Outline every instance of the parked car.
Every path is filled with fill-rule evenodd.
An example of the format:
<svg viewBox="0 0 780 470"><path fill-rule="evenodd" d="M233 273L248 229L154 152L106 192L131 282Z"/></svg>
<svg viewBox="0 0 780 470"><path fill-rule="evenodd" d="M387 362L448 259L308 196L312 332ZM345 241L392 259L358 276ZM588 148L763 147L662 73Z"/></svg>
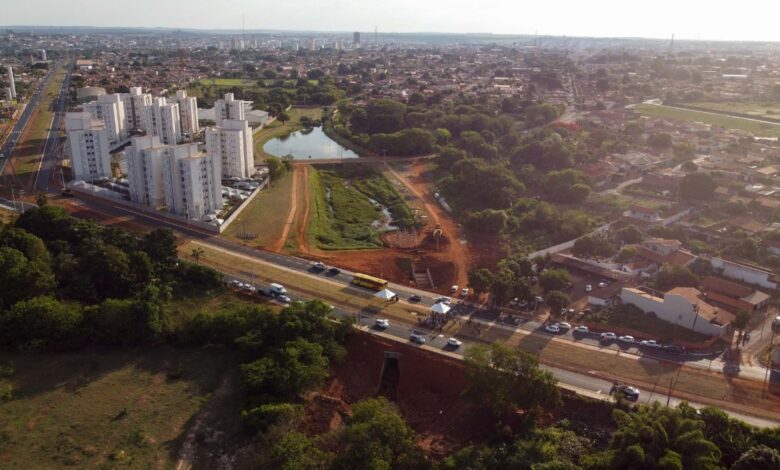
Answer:
<svg viewBox="0 0 780 470"><path fill-rule="evenodd" d="M617 335L613 332L602 332L600 336L600 340L604 342L611 341L613 341L617 339Z"/></svg>
<svg viewBox="0 0 780 470"><path fill-rule="evenodd" d="M313 269L320 271L324 271L326 268L325 264L324 264L321 262L317 262L313 265Z"/></svg>
<svg viewBox="0 0 780 470"><path fill-rule="evenodd" d="M583 325L577 325L573 330L573 332L582 334L586 334L589 333L589 329L587 326Z"/></svg>
<svg viewBox="0 0 780 470"><path fill-rule="evenodd" d="M589 284L585 286L585 291L587 292L591 292L593 290L592 285Z"/></svg>
<svg viewBox="0 0 780 470"><path fill-rule="evenodd" d="M774 326L772 327L780 327L780 316L776 316L773 321L772 325Z"/></svg>
<svg viewBox="0 0 780 470"><path fill-rule="evenodd" d="M633 336L629 335L624 335L619 337L618 336L618 341L629 344L631 344L635 343L635 339Z"/></svg>
<svg viewBox="0 0 780 470"><path fill-rule="evenodd" d="M663 346L655 340L644 340L640 342L641 346L654 349L659 349Z"/></svg>
<svg viewBox="0 0 780 470"><path fill-rule="evenodd" d="M239 288L242 284L240 281L234 279L232 280L231 280L229 284L233 287Z"/></svg>
<svg viewBox="0 0 780 470"><path fill-rule="evenodd" d="M452 285L450 291L451 294L453 294L457 293L459 288L458 285Z"/></svg>
<svg viewBox="0 0 780 470"><path fill-rule="evenodd" d="M291 303L292 299L288 296L283 294L284 295L281 295L277 296L277 300L285 304L287 304Z"/></svg>
<svg viewBox="0 0 780 470"><path fill-rule="evenodd" d="M674 354L683 354L686 352L684 347L674 344L665 344L662 346L662 350L669 353Z"/></svg>
<svg viewBox="0 0 780 470"><path fill-rule="evenodd" d="M462 341L459 340L455 338L449 338L447 341L447 345L455 348L459 348L462 344Z"/></svg>
<svg viewBox="0 0 780 470"><path fill-rule="evenodd" d="M571 328L571 324L567 322L558 322L557 324L560 330L561 329L570 330Z"/></svg>
<svg viewBox="0 0 780 470"><path fill-rule="evenodd" d="M628 401L636 402L639 398L640 393L638 389L634 387L623 384L615 383L612 387L610 391L610 395L620 394Z"/></svg>
<svg viewBox="0 0 780 470"><path fill-rule="evenodd" d="M422 300L421 296L414 294L410 296L408 300L411 302L415 302L416 303L421 301Z"/></svg>
<svg viewBox="0 0 780 470"><path fill-rule="evenodd" d="M425 337L421 334L417 333L412 333L410 336L410 341L421 345L425 343L426 341Z"/></svg>
<svg viewBox="0 0 780 470"><path fill-rule="evenodd" d="M328 275L329 274L334 276L340 274L341 270L335 267L331 267L328 271Z"/></svg>
<svg viewBox="0 0 780 470"><path fill-rule="evenodd" d="M389 328L390 324L388 319L376 319L375 324L376 327L383 329Z"/></svg>
<svg viewBox="0 0 780 470"><path fill-rule="evenodd" d="M451 298L447 297L440 297L436 299L435 298L434 303L443 303L448 306L451 305Z"/></svg>
<svg viewBox="0 0 780 470"><path fill-rule="evenodd" d="M469 289L465 287L461 289L461 297L468 297L469 293Z"/></svg>
<svg viewBox="0 0 780 470"><path fill-rule="evenodd" d="M603 288L609 285L608 282L604 281L602 281L598 283L598 287L601 288Z"/></svg>
<svg viewBox="0 0 780 470"><path fill-rule="evenodd" d="M547 332L551 333L556 334L560 333L560 329L558 325L556 324L549 324L545 326L544 330Z"/></svg>

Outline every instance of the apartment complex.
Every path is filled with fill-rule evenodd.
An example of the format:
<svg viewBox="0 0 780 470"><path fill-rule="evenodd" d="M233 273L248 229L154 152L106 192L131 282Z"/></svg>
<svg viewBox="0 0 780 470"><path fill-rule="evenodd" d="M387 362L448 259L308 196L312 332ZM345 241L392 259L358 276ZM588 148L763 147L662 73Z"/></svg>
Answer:
<svg viewBox="0 0 780 470"><path fill-rule="evenodd" d="M126 152L126 156L128 171L128 178L130 186L130 196L132 201L141 204L157 209L164 207L164 193L162 177L162 162L165 157L169 147L162 144L158 136L145 135L131 138L131 145Z"/></svg>
<svg viewBox="0 0 780 470"><path fill-rule="evenodd" d="M197 101L196 97L188 97L185 90L179 90L176 94L176 101L179 107L180 116L181 132L191 137L199 132L198 114Z"/></svg>
<svg viewBox="0 0 780 470"><path fill-rule="evenodd" d="M72 112L66 114L65 122L71 157L71 163L74 179L91 181L98 178L111 176L108 133L103 122L95 119L89 112Z"/></svg>
<svg viewBox="0 0 780 470"><path fill-rule="evenodd" d="M86 104L83 107L84 111L89 112L94 118L103 122L108 135L109 143L114 146L124 143L127 139L126 121L125 114L125 107L120 94L105 95L98 96L97 100Z"/></svg>
<svg viewBox="0 0 780 470"><path fill-rule="evenodd" d="M245 109L244 109L246 101L240 100L234 100L234 93L226 93L223 99L217 100L216 99L214 108L215 114L215 122L217 126L222 126L224 120L245 120Z"/></svg>
<svg viewBox="0 0 780 470"><path fill-rule="evenodd" d="M9 99L14 99L17 95L15 86L15 82L13 73L13 69L11 66L7 66L7 72L9 87L8 86L9 94Z"/></svg>
<svg viewBox="0 0 780 470"><path fill-rule="evenodd" d="M178 103L168 103L167 99L163 97L154 97L150 106L144 107L145 121L145 131L150 135L159 136L162 143L169 145L175 145L181 141L181 128L179 108Z"/></svg>
<svg viewBox="0 0 780 470"><path fill-rule="evenodd" d="M222 126L206 128L205 137L207 153L217 159L221 164L223 177L233 177L246 178L255 174L253 149L252 130L246 120L231 120L222 120Z"/></svg>
<svg viewBox="0 0 780 470"><path fill-rule="evenodd" d="M121 94L122 101L124 106L124 112L126 121L125 126L128 132L145 130L145 108L152 105L152 95L148 93L143 93L141 87L131 87L129 93Z"/></svg>

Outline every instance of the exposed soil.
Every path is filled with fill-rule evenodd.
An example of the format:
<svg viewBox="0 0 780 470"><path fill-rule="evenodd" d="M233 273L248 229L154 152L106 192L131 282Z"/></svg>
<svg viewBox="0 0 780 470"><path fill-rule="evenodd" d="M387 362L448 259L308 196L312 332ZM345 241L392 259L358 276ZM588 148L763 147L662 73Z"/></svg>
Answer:
<svg viewBox="0 0 780 470"><path fill-rule="evenodd" d="M287 239L294 220L298 212L298 189L300 182L300 177L303 173L303 171L299 170L299 166L294 168L291 195L291 203L289 212L282 231L278 239L273 244L270 249L270 251L277 252L281 252Z"/></svg>

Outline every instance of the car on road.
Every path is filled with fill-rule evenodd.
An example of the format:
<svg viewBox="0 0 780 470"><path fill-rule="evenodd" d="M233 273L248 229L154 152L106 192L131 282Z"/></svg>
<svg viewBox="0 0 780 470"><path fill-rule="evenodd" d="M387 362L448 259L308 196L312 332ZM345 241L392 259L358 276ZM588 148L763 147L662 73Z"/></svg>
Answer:
<svg viewBox="0 0 780 470"><path fill-rule="evenodd" d="M459 288L458 285L452 285L450 291L451 294L453 294L457 293Z"/></svg>
<svg viewBox="0 0 780 470"><path fill-rule="evenodd" d="M610 391L610 395L614 395L618 394L623 396L626 400L634 402L638 401L640 394L639 390L637 388L624 384L614 383Z"/></svg>
<svg viewBox="0 0 780 470"><path fill-rule="evenodd" d="M585 286L585 291L587 292L591 292L593 290L592 285L589 284Z"/></svg>
<svg viewBox="0 0 780 470"><path fill-rule="evenodd" d="M436 298L434 301L435 305L437 303L442 303L449 306L449 304L450 306L452 301L451 298L442 296L444 297L442 297Z"/></svg>
<svg viewBox="0 0 780 470"><path fill-rule="evenodd" d="M574 333L586 334L589 333L589 329L587 326L583 325L577 325L573 330Z"/></svg>
<svg viewBox="0 0 780 470"><path fill-rule="evenodd" d="M674 344L664 344L661 349L665 352L673 354L684 354L685 352L685 348L681 346Z"/></svg>
<svg viewBox="0 0 780 470"><path fill-rule="evenodd" d="M410 341L421 345L425 343L426 341L425 337L422 334L418 333L412 333L410 336Z"/></svg>
<svg viewBox="0 0 780 470"><path fill-rule="evenodd" d="M252 285L247 283L248 284L244 284L243 289L245 291L251 293L255 293L256 291L256 287Z"/></svg>
<svg viewBox="0 0 780 470"><path fill-rule="evenodd" d="M619 337L618 336L618 341L628 344L632 344L635 343L635 339L633 336L629 335L624 335Z"/></svg>
<svg viewBox="0 0 780 470"><path fill-rule="evenodd" d="M601 288L607 287L609 284L609 283L605 281L602 281L598 283L598 287Z"/></svg>
<svg viewBox="0 0 780 470"><path fill-rule="evenodd" d="M421 302L422 299L421 296L417 295L418 294L413 294L407 299L411 302L412 302L416 303Z"/></svg>
<svg viewBox="0 0 780 470"><path fill-rule="evenodd" d="M453 337L454 338L449 338L447 341L447 345L455 348L459 348L462 344L462 341L459 340Z"/></svg>
<svg viewBox="0 0 780 470"><path fill-rule="evenodd" d="M461 289L461 297L468 297L469 293L469 288L465 287Z"/></svg>
<svg viewBox="0 0 780 470"><path fill-rule="evenodd" d="M375 324L377 328L385 329L389 328L390 324L388 319L376 319Z"/></svg>
<svg viewBox="0 0 780 470"><path fill-rule="evenodd" d="M600 339L602 342L613 341L617 339L617 335L613 332L604 332L600 334Z"/></svg>
<svg viewBox="0 0 780 470"><path fill-rule="evenodd" d="M780 316L776 316L773 321L772 325L774 326L772 327L780 327Z"/></svg>
<svg viewBox="0 0 780 470"><path fill-rule="evenodd" d="M287 304L291 303L293 301L292 300L289 296L282 294L284 295L281 295L277 296L277 300L282 303Z"/></svg>
<svg viewBox="0 0 780 470"><path fill-rule="evenodd" d="M642 340L640 343L641 346L653 349L659 349L663 346L655 340Z"/></svg>
<svg viewBox="0 0 780 470"><path fill-rule="evenodd" d="M328 275L329 274L333 276L340 274L341 270L335 267L331 267L328 271Z"/></svg>
<svg viewBox="0 0 780 470"><path fill-rule="evenodd" d="M566 322L558 322L557 325L559 328L560 329L570 330L572 327L570 323Z"/></svg>
<svg viewBox="0 0 780 470"><path fill-rule="evenodd" d="M558 325L556 324L549 324L545 326L544 330L547 332L551 333L556 334L560 333L560 329Z"/></svg>
<svg viewBox="0 0 780 470"><path fill-rule="evenodd" d="M243 284L241 282L235 279L234 279L229 282L230 286L238 288Z"/></svg>
<svg viewBox="0 0 780 470"><path fill-rule="evenodd" d="M313 268L314 270L323 271L326 269L326 265L321 262L316 262L315 264L314 262Z"/></svg>

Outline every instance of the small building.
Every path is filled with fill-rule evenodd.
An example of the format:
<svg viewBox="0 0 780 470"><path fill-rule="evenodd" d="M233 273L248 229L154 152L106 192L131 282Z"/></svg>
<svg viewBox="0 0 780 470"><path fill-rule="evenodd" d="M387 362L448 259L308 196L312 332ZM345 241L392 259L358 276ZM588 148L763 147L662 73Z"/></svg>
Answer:
<svg viewBox="0 0 780 470"><path fill-rule="evenodd" d="M619 281L611 283L604 287L593 286L593 290L587 295L587 304L598 307L605 307L614 304L620 298L620 294L625 283Z"/></svg>
<svg viewBox="0 0 780 470"><path fill-rule="evenodd" d="M769 289L777 289L777 283L774 277L773 273L764 269L720 258L713 257L710 261L712 267L723 276L732 279L737 280Z"/></svg>
<svg viewBox="0 0 780 470"><path fill-rule="evenodd" d="M711 302L715 303L734 313L741 311L755 312L766 308L771 297L765 293L741 284L714 276L708 276L702 283L706 298Z"/></svg>
<svg viewBox="0 0 780 470"><path fill-rule="evenodd" d="M658 210L634 205L629 208L623 215L626 218L632 221L637 221L649 224L660 223L662 219Z"/></svg>
<svg viewBox="0 0 780 470"><path fill-rule="evenodd" d="M697 289L689 287L678 287L664 293L645 288L622 288L621 293L621 300L623 304L630 304L634 305L647 314L651 314L661 320L678 325L696 332L726 339L732 333L731 324L735 318L733 314L723 309L713 306L706 302L701 292Z"/></svg>

